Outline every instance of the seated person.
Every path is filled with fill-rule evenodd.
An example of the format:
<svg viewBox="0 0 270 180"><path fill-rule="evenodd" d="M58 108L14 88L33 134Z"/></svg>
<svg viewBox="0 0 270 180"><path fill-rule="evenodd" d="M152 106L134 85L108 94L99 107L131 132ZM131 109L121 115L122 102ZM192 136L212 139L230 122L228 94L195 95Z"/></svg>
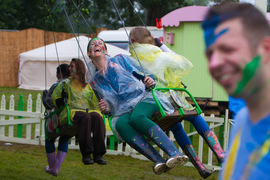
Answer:
<svg viewBox="0 0 270 180"><path fill-rule="evenodd" d="M131 30L129 35L132 42L133 46L129 48L131 54L135 59L135 51L144 69L153 73L155 79L160 79L159 86L163 87L182 88L184 87L181 83L181 78L185 76L190 72L192 68L192 64L187 62L188 60L182 56L176 54L172 51L165 45L160 42L157 38L154 39L149 30L143 27L136 27ZM190 141L183 128L181 123L178 123L170 129L173 133L177 142L183 150L189 157L192 163L196 168L202 177L206 178L212 174L209 170L207 170L199 159ZM225 154L213 130L210 129L208 125L200 115L198 116L187 117L185 120L191 122L197 131L204 139L207 144L214 153L220 163L224 160ZM133 59L135 63L138 61ZM185 99L179 98L182 100L186 101ZM189 106L185 105L184 108Z"/></svg>
<svg viewBox="0 0 270 180"><path fill-rule="evenodd" d="M55 154L55 143L54 145L55 140L58 136L46 139L45 140L45 148L47 156L47 158L49 166L46 166L45 171L47 173L54 176L57 176L59 170L68 150L68 145L69 139L73 136L69 136L63 135L64 136L60 136L58 144L58 151L56 157ZM68 64L62 64L57 67L56 76L58 80L58 81L51 86L49 90L50 91L44 90L43 93L43 103L47 110L51 110L55 107L52 101L52 100L51 96L55 87L63 80L69 77L70 73ZM50 133L48 128L49 126L47 123L46 128L46 133ZM49 122L52 123L52 121Z"/></svg>
<svg viewBox="0 0 270 180"><path fill-rule="evenodd" d="M159 108L155 102L151 93L152 92L145 90L155 85L154 79L139 74L133 71L132 67L127 60L128 56L120 55L110 58L106 57L107 50L105 42L98 38L93 38L89 43L87 49L88 55L92 61L91 66L91 78L90 83L100 99L99 107L102 112L109 112L114 116L112 124L115 128L114 129L126 143L150 160L154 162L153 170L156 174L160 174L178 165L184 165L188 160L187 156L180 153L171 140L167 136L160 127L150 120L150 119ZM144 135L161 148L165 152L170 156L166 161L145 138ZM168 101L167 101L172 108L173 108ZM165 101L167 99L161 99ZM167 105L164 102L163 105Z"/></svg>
<svg viewBox="0 0 270 180"><path fill-rule="evenodd" d="M98 107L98 101L90 85L85 82L85 75L86 69L83 61L79 59L73 58L70 64L70 77L59 83L55 89L52 95L53 103L58 108L67 104L70 112L69 117L72 123L78 125L78 137L79 145L82 156L82 161L85 165L94 164L94 162L105 166L106 162L103 158L103 156L106 152L105 141L105 134L106 132L104 122L97 107ZM68 114L66 108L64 108L59 115L59 121L61 126L67 125L67 119ZM90 135L93 130L93 137Z"/></svg>
<svg viewBox="0 0 270 180"><path fill-rule="evenodd" d="M45 90L43 91L43 95L42 100L44 105L47 110L51 110L51 109L55 108L55 107L52 100L51 96L53 92L53 91L58 84L63 80L69 77L70 76L69 65L67 64L61 64L57 67L56 72L57 82L56 82L50 87L49 91Z"/></svg>

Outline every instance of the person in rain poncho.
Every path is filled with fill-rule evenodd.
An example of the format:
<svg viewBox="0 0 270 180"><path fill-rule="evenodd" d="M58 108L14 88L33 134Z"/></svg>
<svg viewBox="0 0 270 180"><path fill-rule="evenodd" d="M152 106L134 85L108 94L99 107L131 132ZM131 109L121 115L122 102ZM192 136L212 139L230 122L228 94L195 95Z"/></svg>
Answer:
<svg viewBox="0 0 270 180"><path fill-rule="evenodd" d="M83 61L79 59L73 58L70 64L70 72L71 70L70 78L66 79L58 84L54 91L52 95L53 102L55 106L59 108L67 103L70 111L70 114L69 114L71 122L78 125L78 133L79 145L82 156L82 161L85 165L94 164L94 162L101 164L106 164L106 162L103 158L103 156L106 152L105 141L105 127L103 119L100 114L100 112L98 109L98 101L90 85L85 82L85 77L86 69ZM63 126L67 125L67 118L68 114L66 108L64 108L59 116L60 125ZM91 137L91 133L93 130L93 137ZM93 159L91 158L91 154L93 154Z"/></svg>
<svg viewBox="0 0 270 180"><path fill-rule="evenodd" d="M188 157L179 152L175 145L173 143L162 130L161 128L152 121L150 119L159 109L153 99L152 95L145 89L152 87L155 83L152 78L136 73L130 63L129 64L128 56L118 55L112 58L106 57L107 51L106 44L99 38L93 38L89 43L87 49L88 55L92 61L91 81L90 82L92 86L100 98L99 108L103 112L111 112L114 117L113 122L115 129L124 141L143 155L155 163L153 166L153 170L156 174L160 174L178 165L186 164ZM146 136L168 154L169 157L166 161L145 138L144 135Z"/></svg>
<svg viewBox="0 0 270 180"><path fill-rule="evenodd" d="M55 153L55 139L59 136L52 137L48 137L45 141L45 148L48 162L49 166L46 166L45 171L47 173L54 176L58 176L58 171L60 168L61 164L59 160L62 155L62 154L66 154L68 150L68 145L69 139L73 136L64 135L60 135L60 137L58 143L58 151L56 156ZM43 93L43 98L42 98L44 106L45 106L47 111L53 111L55 107L52 100L51 96L56 86L63 80L69 77L70 76L69 65L67 64L62 64L57 67L56 76L58 80L58 81L51 86L49 90L50 91L44 90ZM52 127L53 119L47 119L46 128L46 133L48 134L52 132L52 130L55 130L53 126ZM58 121L58 118L54 120Z"/></svg>
<svg viewBox="0 0 270 180"><path fill-rule="evenodd" d="M159 80L159 86L164 87L183 88L183 85L181 79L182 78L189 74L193 67L190 61L184 57L177 54L170 50L167 46L163 44L156 38L154 38L149 30L143 27L136 27L131 30L129 35L132 43L129 48L132 57L133 63L136 64L137 62L135 53L136 53L141 63L143 68L151 73L155 78ZM190 140L184 130L181 123L178 123L170 129L173 133L178 143L183 150L189 157L192 163L196 168L202 177L206 178L212 174L212 172L205 168L201 161L199 159L192 145ZM217 157L217 158L220 163L223 161L225 154L214 132L209 127L203 118L199 114L199 116L188 117L185 119L191 122L199 134L201 135ZM185 99L184 95L180 94L180 98L183 103L183 108L190 109L190 105Z"/></svg>

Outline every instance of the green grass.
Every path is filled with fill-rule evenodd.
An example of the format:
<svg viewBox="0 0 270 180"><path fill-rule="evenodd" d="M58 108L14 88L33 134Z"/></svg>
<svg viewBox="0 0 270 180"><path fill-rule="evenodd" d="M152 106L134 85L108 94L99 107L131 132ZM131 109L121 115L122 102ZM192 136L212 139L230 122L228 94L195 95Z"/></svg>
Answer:
<svg viewBox="0 0 270 180"><path fill-rule="evenodd" d="M94 179L98 180L111 179L158 179L182 179L187 180L196 179L201 179L197 171L194 167L188 167L180 166L173 169L167 173L160 175L155 175L152 171L152 167L153 163L149 161L144 161L124 156L106 155L103 157L107 160L107 165L84 165L81 161L81 155L79 150L69 150L69 151L60 169L57 179L61 180L72 179L85 180ZM0 155L1 159L0 164L0 180L11 180L15 179L26 180L30 179L41 180L53 179L56 178L44 172L44 169L47 164L45 151L43 146L39 146L16 144L9 146L4 145L4 142L0 142ZM207 179L213 180L217 179L218 175L217 171Z"/></svg>
<svg viewBox="0 0 270 180"><path fill-rule="evenodd" d="M21 89L13 87L0 87L0 98L2 101L2 96L5 95L6 102L6 109L9 109L9 105L10 97L12 94L14 97L15 105L14 109L17 110L18 110L18 106L19 96L22 95L23 97L23 101L24 105L23 110L26 111L27 109L27 105L28 95L31 94L32 96L33 104L32 109L34 113L36 110L36 102L37 96L39 93L42 97L42 92L44 91L36 90L29 90Z"/></svg>
<svg viewBox="0 0 270 180"><path fill-rule="evenodd" d="M82 165L80 152L77 150L70 150L60 170L58 179L201 179L197 171L194 167L179 167L175 168L168 173L158 176L153 173L151 168L152 168L153 163L149 161L143 161L123 156L105 155L105 159L108 161L108 165L104 166L95 165L91 166ZM0 142L0 179L49 179L54 178L44 172L44 169L47 164L46 159L45 151L43 146L34 146L17 144L10 146L5 146L3 142ZM19 96L23 94L24 111L28 110L26 106L29 93L32 93L33 107L33 111L35 111L36 98L39 92L42 96L42 91L26 90L16 88L0 87L0 97L5 94L7 103L6 108L8 109L9 99L10 101L10 95L14 95L15 105L15 110L18 110L18 104ZM204 142L204 147L203 162L207 163L208 151L208 146ZM198 146L198 135L193 136L193 145L196 150ZM190 124L186 120L185 125L185 129L188 134ZM217 172L207 179L217 179ZM14 126L14 137L17 137L17 126ZM25 137L25 125L23 125L23 137ZM8 135L8 127L6 127L6 135ZM216 164L216 159L214 156L213 158ZM218 135L218 128L215 133ZM32 125L32 132L34 128Z"/></svg>

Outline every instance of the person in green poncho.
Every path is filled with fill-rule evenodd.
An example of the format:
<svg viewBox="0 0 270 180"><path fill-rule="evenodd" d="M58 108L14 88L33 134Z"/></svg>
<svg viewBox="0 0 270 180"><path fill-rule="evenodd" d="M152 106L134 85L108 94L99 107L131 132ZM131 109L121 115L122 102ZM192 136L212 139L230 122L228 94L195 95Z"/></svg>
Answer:
<svg viewBox="0 0 270 180"><path fill-rule="evenodd" d="M79 145L82 156L82 162L86 165L92 164L96 163L105 165L107 162L103 159L103 155L106 153L106 149L104 140L106 131L103 119L98 108L98 101L91 86L85 82L85 77L86 69L83 61L79 59L73 58L70 64L70 77L64 80L58 84L53 93L52 97L54 105L58 108L67 104L69 108L70 113L70 117L71 122L78 125L78 133ZM65 107L59 115L60 126L64 126L67 125L67 112ZM91 132L93 132L93 137L91 137ZM91 156L91 155L93 155L93 160ZM66 155L64 153L63 157Z"/></svg>

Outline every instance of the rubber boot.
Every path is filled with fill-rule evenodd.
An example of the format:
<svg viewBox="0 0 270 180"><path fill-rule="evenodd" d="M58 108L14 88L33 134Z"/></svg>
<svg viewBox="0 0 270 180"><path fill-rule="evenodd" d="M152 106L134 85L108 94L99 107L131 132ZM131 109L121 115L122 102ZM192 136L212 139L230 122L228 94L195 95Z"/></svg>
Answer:
<svg viewBox="0 0 270 180"><path fill-rule="evenodd" d="M145 132L145 135L159 147L167 154L171 157L166 160L166 165L168 168L172 168L178 165L183 165L187 163L188 159L189 158L185 155L179 152L179 151L176 147L172 141L164 132L158 125L155 125L153 126Z"/></svg>
<svg viewBox="0 0 270 180"><path fill-rule="evenodd" d="M47 153L47 158L49 166L46 166L45 171L47 173L53 175L54 174L54 170L55 158L56 160L55 156L55 152L51 153Z"/></svg>
<svg viewBox="0 0 270 180"><path fill-rule="evenodd" d="M58 175L58 172L64 160L67 153L63 151L60 151L58 150L55 162L54 170L55 168L56 175Z"/></svg>
<svg viewBox="0 0 270 180"><path fill-rule="evenodd" d="M208 130L210 131L206 131L201 134L201 135L204 139L207 144L214 153L216 156L219 163L222 163L225 157L225 153L222 148L218 140L218 139L213 130Z"/></svg>
<svg viewBox="0 0 270 180"><path fill-rule="evenodd" d="M192 145L190 144L191 145L186 145L183 149L183 150L185 153L189 158L191 162L198 171L202 178L203 177L205 179L211 175L213 173L206 168L205 167L199 159Z"/></svg>
<svg viewBox="0 0 270 180"><path fill-rule="evenodd" d="M58 150L55 160L55 161L54 165L49 174L54 176L58 176L58 172L61 166L63 161L64 161L66 154L66 152Z"/></svg>
<svg viewBox="0 0 270 180"><path fill-rule="evenodd" d="M142 135L138 134L136 134L131 140L129 143L130 146L146 157L150 160L155 163L153 166L153 170L155 174L161 174L161 173L166 171L167 169L165 162L165 160L157 151Z"/></svg>

